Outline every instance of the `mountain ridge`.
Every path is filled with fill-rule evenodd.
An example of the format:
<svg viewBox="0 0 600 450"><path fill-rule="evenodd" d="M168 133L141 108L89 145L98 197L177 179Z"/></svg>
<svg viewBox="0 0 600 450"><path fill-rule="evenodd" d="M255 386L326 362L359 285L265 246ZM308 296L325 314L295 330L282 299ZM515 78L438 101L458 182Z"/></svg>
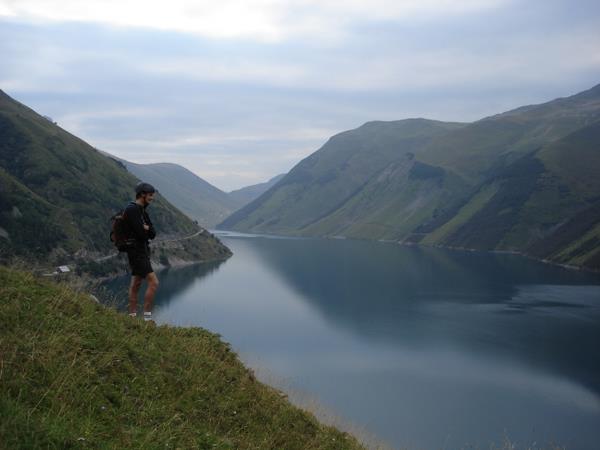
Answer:
<svg viewBox="0 0 600 450"><path fill-rule="evenodd" d="M137 177L154 185L169 201L175 205L190 218L196 221L205 228L211 228L238 208L239 204L225 192L214 186L185 167L178 164L168 162L143 164L135 163L126 160L106 153L124 164L128 171Z"/></svg>
<svg viewBox="0 0 600 450"><path fill-rule="evenodd" d="M274 185L285 176L285 173L274 176L265 182L247 186L228 192L229 196L233 198L239 202L240 207L245 205L257 198L263 193Z"/></svg>
<svg viewBox="0 0 600 450"><path fill-rule="evenodd" d="M600 84L582 92L536 105L528 105L465 124L413 119L386 122L372 121L333 136L319 149L297 164L279 183L253 202L233 214L220 224L219 228L259 233L308 236L341 236L485 250L515 251L567 265L598 269L595 254L600 248L590 245L596 235L593 231L586 245L581 244L579 257L567 257L563 248L550 254L542 252L534 245L536 240L547 239L575 215L590 208L586 216L592 227L596 220L593 205L600 197L600 187L592 174L600 171L597 148L600 141L597 125L600 121ZM583 199L582 184L588 187L588 200ZM569 151L576 147L578 158L569 158ZM575 180L583 173L586 180L578 185ZM348 168L358 156L361 164Z"/></svg>
<svg viewBox="0 0 600 450"><path fill-rule="evenodd" d="M206 228L212 228L235 211L253 200L282 178L284 174L277 175L266 182L248 186L229 192L223 191L197 175L182 165L168 162L140 164L131 162L104 151L100 151L105 155L123 164L126 169L140 179L150 182L172 203L188 216Z"/></svg>
<svg viewBox="0 0 600 450"><path fill-rule="evenodd" d="M110 217L134 197L133 188L139 181L118 162L105 156L87 143L38 114L33 110L0 91L0 253L3 262L16 258L23 258L30 263L64 264L68 261L78 260L82 266L115 250L109 239ZM199 234L200 228L159 194L152 205L151 216L159 234L186 236L197 234L196 238L186 240L157 252L154 259L168 262L169 255L180 260L224 259L232 253L210 234ZM94 270L111 269L108 261L103 264L95 264Z"/></svg>
<svg viewBox="0 0 600 450"><path fill-rule="evenodd" d="M332 204L317 205L317 212L303 215L301 211L288 219L289 224L301 227L314 220L316 216L321 216L333 207L348 198L378 171L382 170L397 157L395 149L390 150L379 144L386 144L391 140L394 145L404 144L404 153L408 153L415 146L450 128L456 128L464 125L423 119L406 119L401 121L388 122L378 121L369 122L356 129L339 133L333 136L318 150L298 163L289 173L274 186L253 202L237 211L219 226L227 228L228 224L251 211L276 192L276 189L287 189L291 186L298 186L294 195L299 202L295 204L309 210L312 199L307 200L311 187L308 183L316 182L319 186L327 186L341 172L350 170L355 172L349 182L341 186L333 186L332 192L320 192L320 196L333 198ZM383 142L378 144L378 154L368 144L370 138L381 139L380 134L384 135Z"/></svg>

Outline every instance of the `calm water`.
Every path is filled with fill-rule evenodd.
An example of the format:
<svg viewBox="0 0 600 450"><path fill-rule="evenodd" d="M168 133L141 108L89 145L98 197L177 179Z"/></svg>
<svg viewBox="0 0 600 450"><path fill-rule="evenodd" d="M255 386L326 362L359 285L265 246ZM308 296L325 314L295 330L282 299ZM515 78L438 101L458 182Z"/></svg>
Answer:
<svg viewBox="0 0 600 450"><path fill-rule="evenodd" d="M474 447L488 448L491 441L499 444L507 437L518 445L538 448L553 442L571 449L600 449L600 276L561 269L512 255L465 252L402 246L388 243L343 240L287 239L230 235L221 237L235 255L224 263L195 266L162 272L155 310L158 323L201 326L223 335L248 365L274 383L305 398L317 398L321 409L331 411L344 420L365 428L394 448L427 449ZM109 287L124 300L126 280L116 280Z"/></svg>

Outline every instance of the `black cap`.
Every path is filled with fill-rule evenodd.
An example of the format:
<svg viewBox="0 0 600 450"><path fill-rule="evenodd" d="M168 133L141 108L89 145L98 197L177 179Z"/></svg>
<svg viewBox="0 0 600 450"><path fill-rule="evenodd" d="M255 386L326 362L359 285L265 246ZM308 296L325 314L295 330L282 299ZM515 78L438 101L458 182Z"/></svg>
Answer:
<svg viewBox="0 0 600 450"><path fill-rule="evenodd" d="M150 184L145 182L140 182L140 183L136 185L135 190L136 195L139 195L143 193L155 193L156 191L154 187Z"/></svg>

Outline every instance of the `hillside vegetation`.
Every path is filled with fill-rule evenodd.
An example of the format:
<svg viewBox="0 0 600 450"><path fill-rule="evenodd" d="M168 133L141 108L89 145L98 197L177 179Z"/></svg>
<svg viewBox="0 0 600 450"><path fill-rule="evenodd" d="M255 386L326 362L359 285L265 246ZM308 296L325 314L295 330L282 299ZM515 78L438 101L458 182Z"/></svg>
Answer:
<svg viewBox="0 0 600 450"><path fill-rule="evenodd" d="M131 449L197 448L202 449L362 449L354 437L318 423L312 415L293 406L277 391L260 383L218 336L200 328L160 327L124 316L93 302L87 295L75 292L64 286L36 280L28 274L0 266L0 447L9 449L53 449L76 448Z"/></svg>
<svg viewBox="0 0 600 450"><path fill-rule="evenodd" d="M219 228L251 232L308 236L341 236L484 250L503 250L520 252L553 262L600 270L600 186L597 175L600 171L600 85L579 94L538 105L524 107L467 124L449 123L419 119L412 119L390 122L370 122L358 128L333 136L317 151L297 164L284 178L260 197L219 224Z"/></svg>
<svg viewBox="0 0 600 450"><path fill-rule="evenodd" d="M231 191L228 193L229 197L235 200L239 204L238 208L243 206L249 203L257 198L273 186L286 175L284 174L280 174L274 177L273 177L266 182L255 184Z"/></svg>
<svg viewBox="0 0 600 450"><path fill-rule="evenodd" d="M34 262L44 261L55 264L63 264L76 258L100 256L114 250L109 238L110 217L134 197L133 188L140 181L129 173L121 163L107 157L80 139L0 91L0 259L5 261L15 257ZM159 195L149 211L159 235L185 236L200 232L201 228ZM229 251L209 234L198 235L195 243L187 243L188 249L180 248L187 260L217 259L229 256ZM204 253L199 253L196 249L203 249Z"/></svg>
<svg viewBox="0 0 600 450"><path fill-rule="evenodd" d="M431 141L436 135L446 133L449 129L460 128L463 124L449 124L421 119L415 119L388 123L380 122L370 122L357 129L344 132L333 137L319 150L300 162L279 182L260 197L225 220L219 227L262 232L301 234L335 234L356 224L351 214L363 216L365 220L372 221L370 215L351 207L335 224L329 225L327 221L328 217L364 195L368 201L374 200L381 204L386 202L370 198L364 191L368 186L392 179L394 169L408 174L414 162L413 151Z"/></svg>

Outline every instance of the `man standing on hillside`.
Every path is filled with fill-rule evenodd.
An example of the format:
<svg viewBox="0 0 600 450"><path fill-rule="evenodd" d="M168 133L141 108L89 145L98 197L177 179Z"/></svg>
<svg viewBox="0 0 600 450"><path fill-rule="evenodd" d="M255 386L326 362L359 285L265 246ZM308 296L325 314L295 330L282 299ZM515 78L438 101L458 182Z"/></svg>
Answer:
<svg viewBox="0 0 600 450"><path fill-rule="evenodd" d="M135 245L127 251L132 277L129 289L129 316L137 317L137 308L138 292L144 278L147 282L147 288L144 298L144 319L148 321L152 319L153 300L159 284L158 279L151 266L149 240L155 238L156 234L154 228L146 211L147 206L152 202L156 191L153 186L143 181L135 186L136 200L129 203L125 210L124 217L130 231L130 235L135 238Z"/></svg>

